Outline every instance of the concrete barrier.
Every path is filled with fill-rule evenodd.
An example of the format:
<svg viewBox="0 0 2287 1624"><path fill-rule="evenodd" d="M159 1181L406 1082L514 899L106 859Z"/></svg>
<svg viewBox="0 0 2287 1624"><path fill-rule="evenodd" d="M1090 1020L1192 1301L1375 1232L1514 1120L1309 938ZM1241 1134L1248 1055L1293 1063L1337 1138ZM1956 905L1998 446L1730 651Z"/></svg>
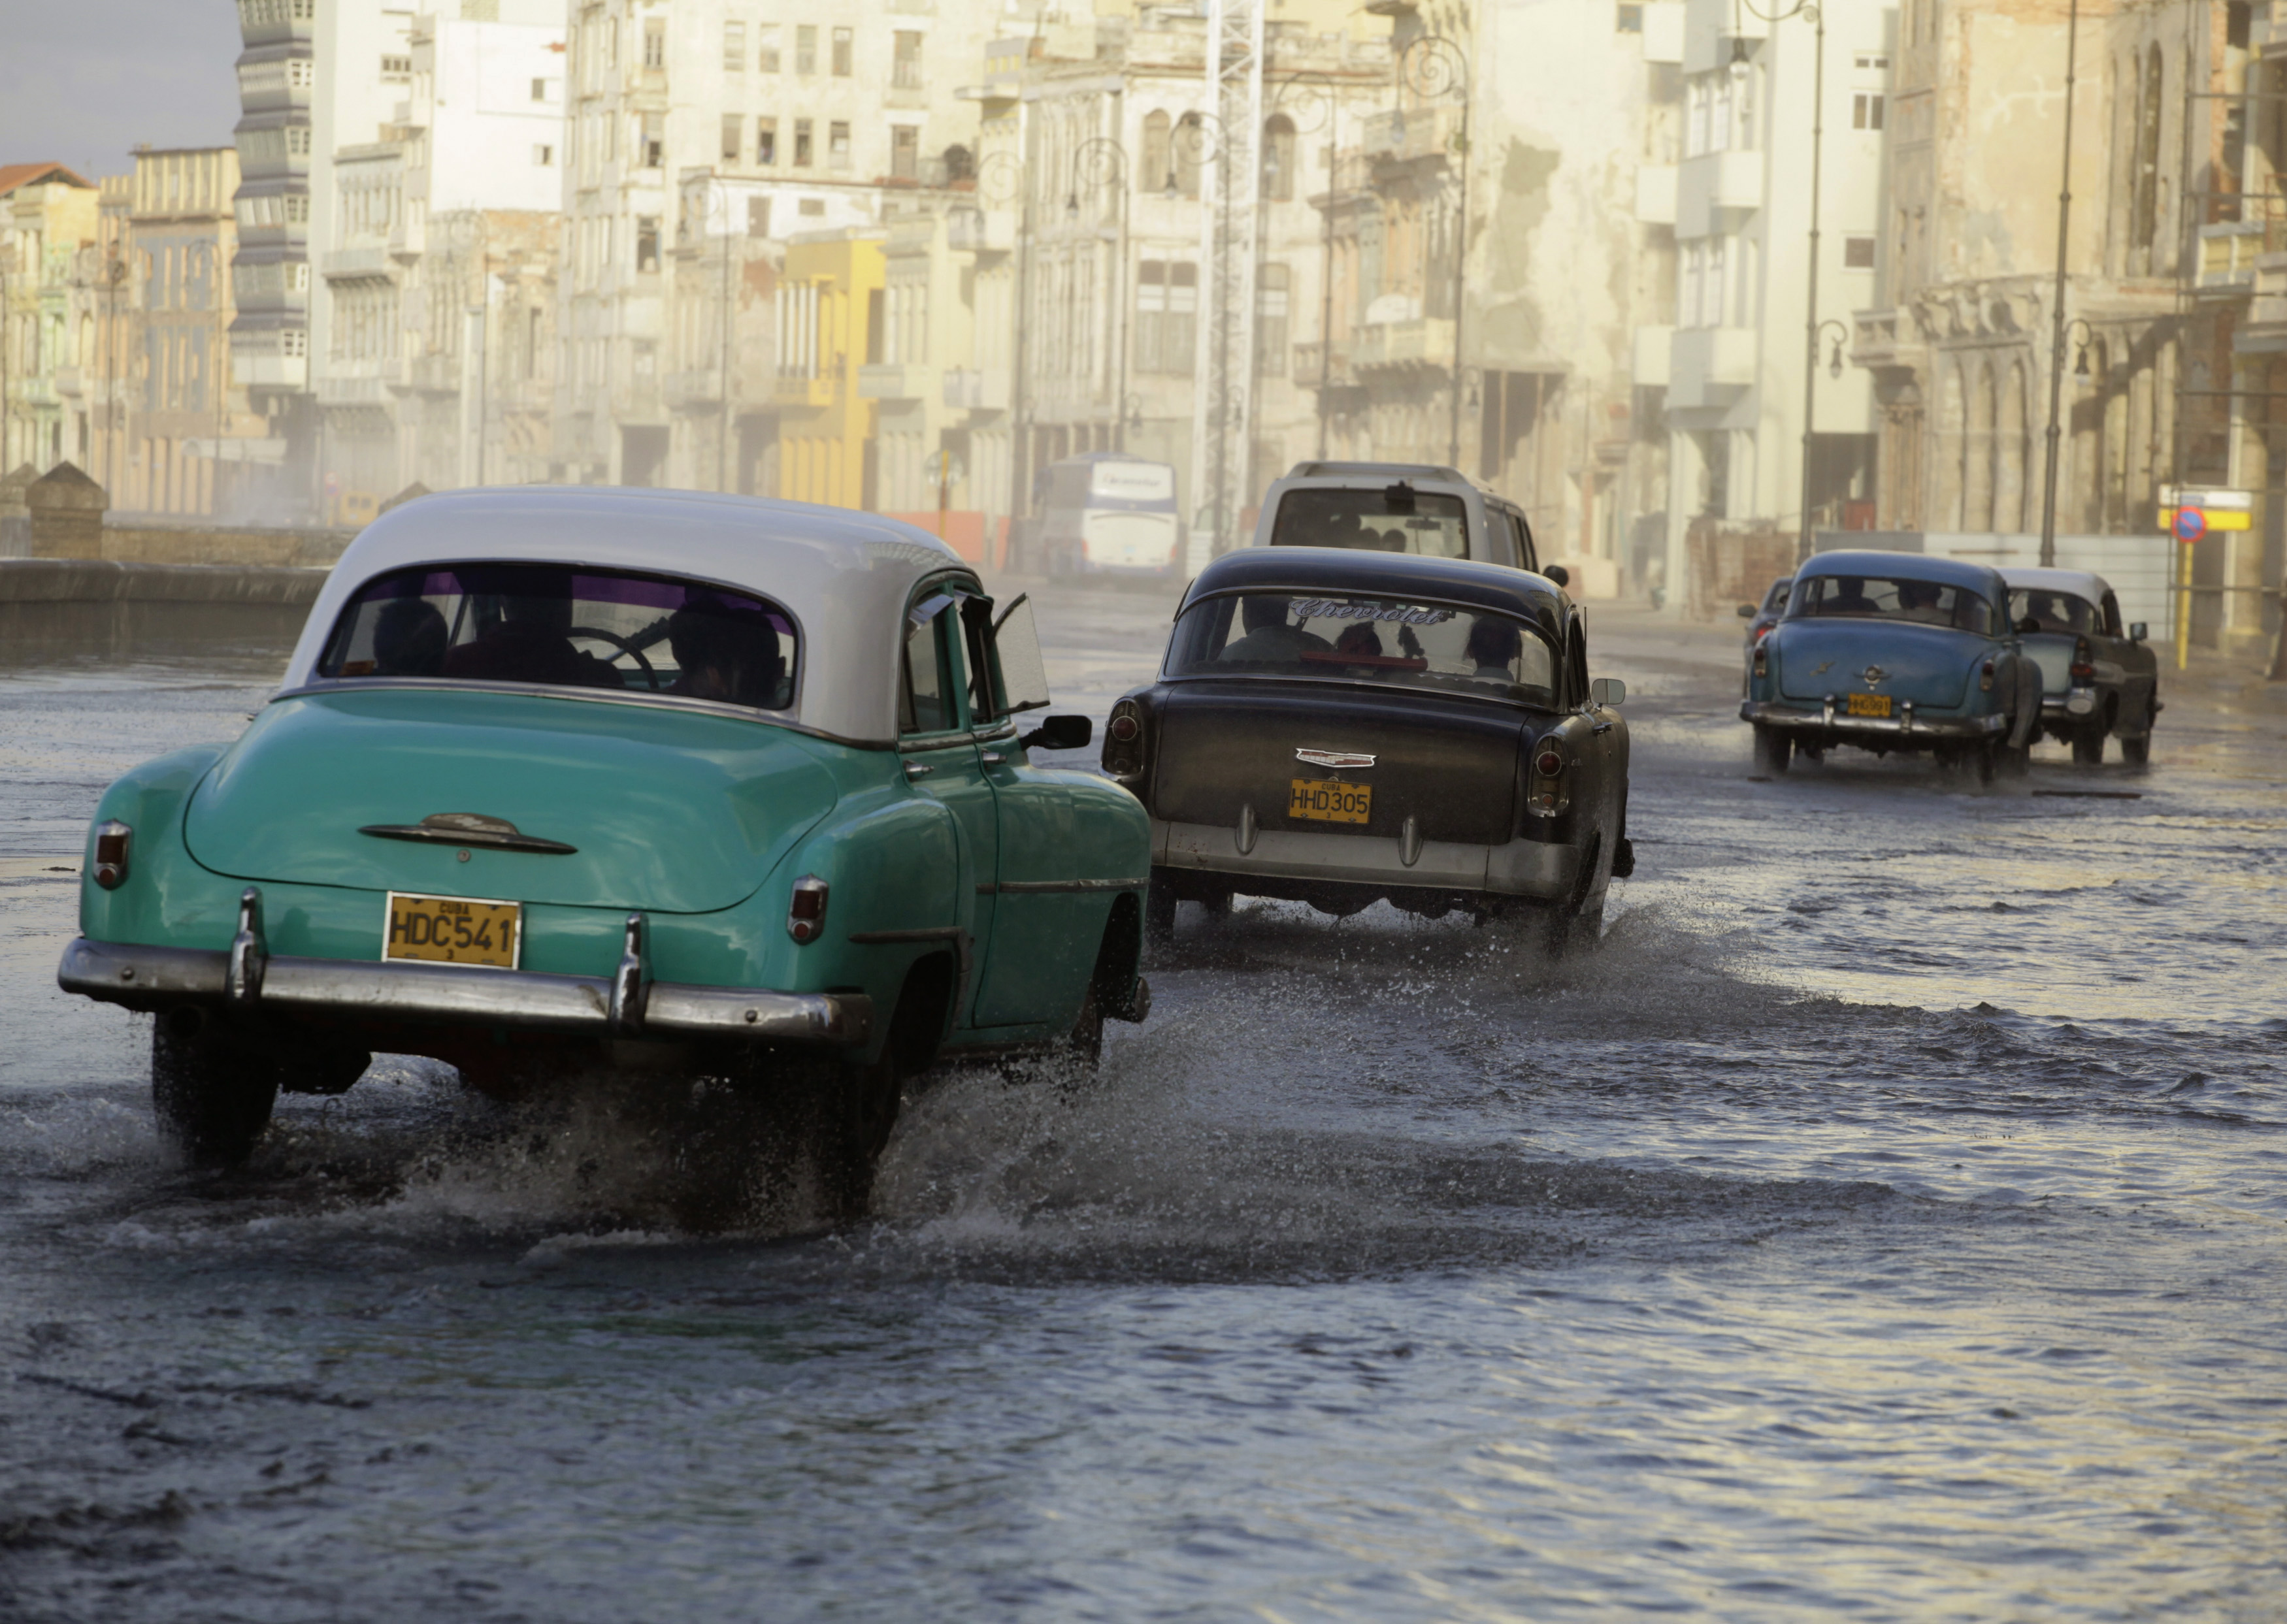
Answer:
<svg viewBox="0 0 2287 1624"><path fill-rule="evenodd" d="M107 559L0 559L0 663L25 663L81 656L119 658L225 651L284 655L297 637L328 573L323 569L128 564Z"/></svg>

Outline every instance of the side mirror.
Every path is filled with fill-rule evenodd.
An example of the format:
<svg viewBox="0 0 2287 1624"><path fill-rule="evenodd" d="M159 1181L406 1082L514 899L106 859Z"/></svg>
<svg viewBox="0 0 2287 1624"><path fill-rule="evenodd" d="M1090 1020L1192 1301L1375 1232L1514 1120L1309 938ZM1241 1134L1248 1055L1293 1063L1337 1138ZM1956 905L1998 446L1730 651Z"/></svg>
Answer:
<svg viewBox="0 0 2287 1624"><path fill-rule="evenodd" d="M1741 619L1753 619L1758 611L1757 604L1744 602L1737 605L1737 612Z"/></svg>
<svg viewBox="0 0 2287 1624"><path fill-rule="evenodd" d="M2015 625L2014 630L2021 634L2039 634L2042 630L2042 623L2037 616L2028 615Z"/></svg>
<svg viewBox="0 0 2287 1624"><path fill-rule="evenodd" d="M2129 629L2129 636L2132 643L2141 643L2149 638L2149 630L2147 623L2141 621L2131 623Z"/></svg>
<svg viewBox="0 0 2287 1624"><path fill-rule="evenodd" d="M1569 587L1569 571L1562 564L1551 564L1544 567L1541 573L1561 588Z"/></svg>
<svg viewBox="0 0 2287 1624"><path fill-rule="evenodd" d="M1590 698L1592 706L1599 708L1621 706L1625 701L1626 690L1624 682L1618 679L1599 678L1590 681Z"/></svg>
<svg viewBox="0 0 2287 1624"><path fill-rule="evenodd" d="M1087 748L1093 741L1093 720L1083 715L1050 715L1042 719L1041 725L1021 737L1018 742L1021 748L1030 749L1037 747L1053 751L1070 751Z"/></svg>

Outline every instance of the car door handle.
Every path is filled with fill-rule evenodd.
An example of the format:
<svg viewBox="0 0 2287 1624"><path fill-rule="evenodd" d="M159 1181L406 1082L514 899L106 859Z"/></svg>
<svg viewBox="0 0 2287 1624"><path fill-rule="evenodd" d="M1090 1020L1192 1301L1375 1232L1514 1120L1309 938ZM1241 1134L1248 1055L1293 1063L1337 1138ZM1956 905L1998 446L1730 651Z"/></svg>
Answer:
<svg viewBox="0 0 2287 1624"><path fill-rule="evenodd" d="M1611 730L1613 724L1610 720L1597 721L1592 728L1592 735L1602 735Z"/></svg>
<svg viewBox="0 0 2287 1624"><path fill-rule="evenodd" d="M904 770L909 781L916 781L931 774L935 769L931 767L922 763L914 761L908 761L903 764Z"/></svg>
<svg viewBox="0 0 2287 1624"><path fill-rule="evenodd" d="M1004 764L1007 759L1002 753L992 751L981 753L980 761L985 767L994 767Z"/></svg>

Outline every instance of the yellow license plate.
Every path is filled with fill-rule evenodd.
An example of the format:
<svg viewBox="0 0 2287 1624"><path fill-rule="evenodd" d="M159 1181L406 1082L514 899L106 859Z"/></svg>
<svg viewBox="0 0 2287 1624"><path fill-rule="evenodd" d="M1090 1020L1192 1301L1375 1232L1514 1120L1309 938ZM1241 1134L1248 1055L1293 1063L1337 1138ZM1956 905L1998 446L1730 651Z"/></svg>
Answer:
<svg viewBox="0 0 2287 1624"><path fill-rule="evenodd" d="M1294 779L1291 781L1289 817L1361 824L1369 823L1372 786L1335 781Z"/></svg>
<svg viewBox="0 0 2287 1624"><path fill-rule="evenodd" d="M430 896L390 893L384 958L515 968L518 965L521 940L521 903L516 903Z"/></svg>
<svg viewBox="0 0 2287 1624"><path fill-rule="evenodd" d="M1853 693L1847 696L1846 715L1881 718L1888 718L1892 713L1892 699L1890 696Z"/></svg>

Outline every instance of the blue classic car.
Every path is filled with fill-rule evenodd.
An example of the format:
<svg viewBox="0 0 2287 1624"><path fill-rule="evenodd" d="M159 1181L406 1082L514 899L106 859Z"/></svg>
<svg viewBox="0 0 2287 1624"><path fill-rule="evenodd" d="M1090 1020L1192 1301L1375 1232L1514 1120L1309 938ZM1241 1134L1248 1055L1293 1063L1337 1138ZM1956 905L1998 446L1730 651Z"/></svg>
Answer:
<svg viewBox="0 0 2287 1624"><path fill-rule="evenodd" d="M278 1089L335 1093L353 1084L376 1050L440 1057L480 1090L526 1094L585 1068L633 1067L816 1100L849 1201L860 1201L906 1078L948 1052L1068 1043L1092 1058L1104 1017L1141 1020L1149 997L1136 974L1150 853L1147 816L1131 795L1090 774L1035 767L1026 751L1088 745L1089 720L1059 716L1023 733L1017 715L1049 702L1029 603L994 607L969 565L916 528L837 509L693 494L532 488L429 496L379 518L348 548L316 603L279 692L235 743L193 745L135 769L104 794L88 839L80 925L59 973L66 989L154 1013L154 1100L165 1133L195 1163L241 1160L265 1128Z"/></svg>
<svg viewBox="0 0 2287 1624"><path fill-rule="evenodd" d="M2007 614L2007 589L1998 572L1982 565L1911 554L1868 551L1817 554L1798 571L1783 618L1750 655L1749 694L1739 714L1754 728L1756 764L1763 773L1784 773L1794 751L1814 755L1842 744L1874 752L1927 751L1943 766L1969 765L1985 783L1998 770L2022 771L2042 702L2038 666L2024 653Z"/></svg>

